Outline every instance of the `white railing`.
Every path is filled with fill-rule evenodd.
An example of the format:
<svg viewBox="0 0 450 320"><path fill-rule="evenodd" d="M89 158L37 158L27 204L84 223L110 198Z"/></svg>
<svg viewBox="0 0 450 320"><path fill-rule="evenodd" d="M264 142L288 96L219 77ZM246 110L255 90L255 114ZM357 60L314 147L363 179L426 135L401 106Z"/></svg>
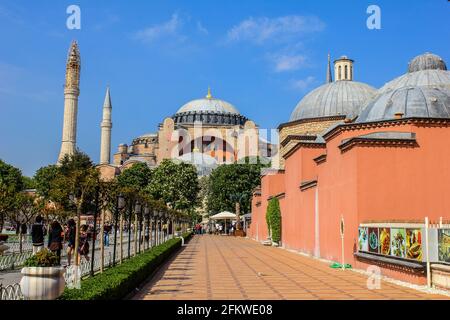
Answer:
<svg viewBox="0 0 450 320"><path fill-rule="evenodd" d="M3 287L0 283L0 300L23 300L24 298L21 291L20 285L21 284L17 283Z"/></svg>
<svg viewBox="0 0 450 320"><path fill-rule="evenodd" d="M0 300L23 300L24 298L21 291L19 282L3 287L0 283ZM146 248L147 242L144 240L141 244L141 253L153 248L155 245L159 245L175 237L175 236L171 234L161 238L162 242L158 242L156 233L152 231L152 242L153 246L149 248ZM80 264L81 277L86 277L90 275L91 269L91 259L87 260L82 260ZM113 253L111 252L106 253L104 259L104 268L112 267L113 263ZM123 260L128 259L128 242L124 235L122 244L123 250ZM99 254L94 260L94 266L93 270L95 273L101 270L101 260L102 258ZM31 251L20 254L10 255L11 256L24 256L20 260L22 264L26 260L25 255L31 256ZM67 268L64 276L66 283L71 277L72 268ZM120 262L120 248L117 248L115 260L116 263ZM134 243L133 238L130 247L131 254L129 258L134 257ZM110 243L114 243L114 238L112 238L112 242L110 239ZM138 253L138 246L136 249L136 256ZM139 247L139 242L136 243ZM100 251L100 248L96 249Z"/></svg>

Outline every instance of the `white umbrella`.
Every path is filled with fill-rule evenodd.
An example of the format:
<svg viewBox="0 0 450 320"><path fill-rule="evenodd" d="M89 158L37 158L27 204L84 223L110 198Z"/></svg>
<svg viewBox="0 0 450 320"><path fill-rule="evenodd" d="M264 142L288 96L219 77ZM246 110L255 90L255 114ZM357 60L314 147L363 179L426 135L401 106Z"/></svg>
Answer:
<svg viewBox="0 0 450 320"><path fill-rule="evenodd" d="M225 220L225 233L228 234L226 228L226 220L229 219L237 219L236 214L226 211L224 211L210 217L210 219L215 220Z"/></svg>

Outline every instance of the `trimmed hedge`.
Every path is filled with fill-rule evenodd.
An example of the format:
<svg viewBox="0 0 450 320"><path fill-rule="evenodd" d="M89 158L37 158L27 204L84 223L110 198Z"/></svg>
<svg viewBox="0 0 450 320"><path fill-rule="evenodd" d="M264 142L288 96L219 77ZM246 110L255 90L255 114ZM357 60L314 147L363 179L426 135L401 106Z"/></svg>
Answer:
<svg viewBox="0 0 450 320"><path fill-rule="evenodd" d="M270 225L267 227L270 228L271 232L272 241L279 243L281 239L281 214L280 209L279 202L278 198L272 198L271 200L270 198L267 208L267 212L266 214L268 217Z"/></svg>
<svg viewBox="0 0 450 320"><path fill-rule="evenodd" d="M121 264L106 270L102 273L81 281L81 289L65 289L64 294L58 299L65 300L117 300L125 297L148 278L150 274L181 246L181 238L175 238L125 261ZM187 240L192 236L192 233L186 233L182 236Z"/></svg>

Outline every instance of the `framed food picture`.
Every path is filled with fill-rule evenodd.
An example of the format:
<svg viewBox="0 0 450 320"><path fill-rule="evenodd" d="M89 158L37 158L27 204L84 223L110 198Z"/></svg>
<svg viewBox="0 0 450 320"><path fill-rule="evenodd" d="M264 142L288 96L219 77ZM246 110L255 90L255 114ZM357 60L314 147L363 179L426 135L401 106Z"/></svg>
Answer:
<svg viewBox="0 0 450 320"><path fill-rule="evenodd" d="M392 228L391 231L391 255L397 257L402 258L406 258L406 230L403 228Z"/></svg>
<svg viewBox="0 0 450 320"><path fill-rule="evenodd" d="M422 257L423 253L422 248L422 233L421 229L406 229L406 258L409 259L420 261L422 261Z"/></svg>
<svg viewBox="0 0 450 320"><path fill-rule="evenodd" d="M384 255L390 255L391 248L390 245L390 228L380 228L379 231L379 241L380 253Z"/></svg>
<svg viewBox="0 0 450 320"><path fill-rule="evenodd" d="M359 227L358 232L359 230L358 243L358 251L365 251L365 252L369 251L368 246L368 228L366 227Z"/></svg>
<svg viewBox="0 0 450 320"><path fill-rule="evenodd" d="M450 263L450 229L439 229L438 232L438 258L440 262L443 262Z"/></svg>
<svg viewBox="0 0 450 320"><path fill-rule="evenodd" d="M369 252L374 253L379 253L379 229L377 228L368 228L368 236Z"/></svg>

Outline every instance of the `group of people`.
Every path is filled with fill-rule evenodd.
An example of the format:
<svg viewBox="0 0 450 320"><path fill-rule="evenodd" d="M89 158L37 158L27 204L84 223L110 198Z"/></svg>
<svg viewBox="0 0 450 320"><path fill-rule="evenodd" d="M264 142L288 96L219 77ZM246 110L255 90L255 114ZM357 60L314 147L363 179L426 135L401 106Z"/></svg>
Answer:
<svg viewBox="0 0 450 320"><path fill-rule="evenodd" d="M57 255L59 265L61 261L61 252L64 246L64 243L67 243L67 251L68 265L71 264L75 248L76 226L74 219L69 219L63 228L58 221L54 220L50 225L48 232L47 232L42 216L38 215L36 218L34 223L31 228L31 232L33 255L43 249L45 245L45 238L48 233L48 237L47 245L48 249ZM78 252L79 262L83 256L88 262L89 246L89 241L88 226L83 224L80 228L80 232Z"/></svg>

